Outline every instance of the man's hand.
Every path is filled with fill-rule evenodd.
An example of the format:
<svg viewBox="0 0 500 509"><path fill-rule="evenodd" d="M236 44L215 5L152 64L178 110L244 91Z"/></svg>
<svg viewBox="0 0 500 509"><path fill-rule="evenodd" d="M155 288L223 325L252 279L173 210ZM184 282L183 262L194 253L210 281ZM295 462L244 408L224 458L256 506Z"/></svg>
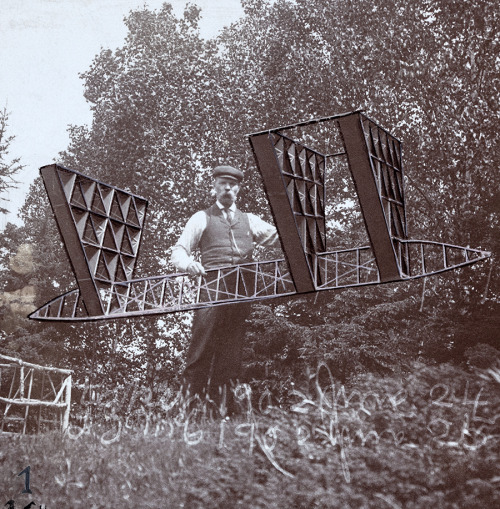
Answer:
<svg viewBox="0 0 500 509"><path fill-rule="evenodd" d="M189 274L194 276L201 275L206 275L206 272L203 266L198 262L194 261L189 264L189 265L186 270Z"/></svg>

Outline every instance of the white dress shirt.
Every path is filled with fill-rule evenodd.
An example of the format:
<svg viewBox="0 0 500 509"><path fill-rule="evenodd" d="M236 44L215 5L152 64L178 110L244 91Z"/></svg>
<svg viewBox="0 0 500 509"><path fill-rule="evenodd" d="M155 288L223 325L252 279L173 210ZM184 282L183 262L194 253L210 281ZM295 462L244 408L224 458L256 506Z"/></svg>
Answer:
<svg viewBox="0 0 500 509"><path fill-rule="evenodd" d="M172 248L171 261L178 270L185 272L190 264L195 261L193 253L196 249L207 226L207 214L203 211L198 211L188 221L182 233L177 242ZM276 228L252 213L247 213L250 229L254 243L265 247L277 244L279 238ZM227 220L227 215L223 205L217 200L216 205L221 209L224 216ZM233 217L236 210L236 206L234 202L229 209L231 210Z"/></svg>

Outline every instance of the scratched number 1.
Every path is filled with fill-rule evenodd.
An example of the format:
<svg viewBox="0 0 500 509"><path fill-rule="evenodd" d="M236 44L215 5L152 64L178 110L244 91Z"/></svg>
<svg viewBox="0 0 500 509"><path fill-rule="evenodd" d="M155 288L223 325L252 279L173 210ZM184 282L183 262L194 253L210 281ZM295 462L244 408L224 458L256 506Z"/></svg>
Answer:
<svg viewBox="0 0 500 509"><path fill-rule="evenodd" d="M27 493L31 494L32 492L30 489L30 466L27 466L24 470L19 473L18 476L25 474L25 489L20 493Z"/></svg>

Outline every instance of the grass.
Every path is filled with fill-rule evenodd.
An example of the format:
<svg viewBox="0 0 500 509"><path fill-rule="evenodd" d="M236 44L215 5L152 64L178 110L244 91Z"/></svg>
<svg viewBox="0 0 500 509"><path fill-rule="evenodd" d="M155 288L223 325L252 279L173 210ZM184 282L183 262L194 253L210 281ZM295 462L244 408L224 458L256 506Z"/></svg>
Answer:
<svg viewBox="0 0 500 509"><path fill-rule="evenodd" d="M37 436L13 436L1 438L0 467L0 505L13 498L17 507L24 507L31 500L48 508L181 508L373 508L456 508L499 507L500 407L498 383L450 366L436 368L419 368L407 379L364 377L349 387L338 386L322 388L313 380L310 386L294 393L289 407L257 410L246 399L242 414L233 419L187 416L179 406L162 413L151 405L143 413L125 421L116 415L106 423L90 425L83 431L73 425L66 436L54 431ZM21 494L25 477L17 476L28 464L31 468L31 495Z"/></svg>

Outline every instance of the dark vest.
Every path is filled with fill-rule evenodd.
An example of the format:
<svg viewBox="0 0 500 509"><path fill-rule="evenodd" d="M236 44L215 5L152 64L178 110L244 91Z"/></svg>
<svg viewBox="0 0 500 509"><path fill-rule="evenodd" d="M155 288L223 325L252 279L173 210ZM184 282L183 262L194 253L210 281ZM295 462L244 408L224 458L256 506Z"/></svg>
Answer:
<svg viewBox="0 0 500 509"><path fill-rule="evenodd" d="M216 204L205 210L207 217L207 226L200 239L201 260L203 267L210 268L238 264L252 261L253 244L253 240L250 228L248 216L237 209L233 215L231 223L226 220L222 212Z"/></svg>

